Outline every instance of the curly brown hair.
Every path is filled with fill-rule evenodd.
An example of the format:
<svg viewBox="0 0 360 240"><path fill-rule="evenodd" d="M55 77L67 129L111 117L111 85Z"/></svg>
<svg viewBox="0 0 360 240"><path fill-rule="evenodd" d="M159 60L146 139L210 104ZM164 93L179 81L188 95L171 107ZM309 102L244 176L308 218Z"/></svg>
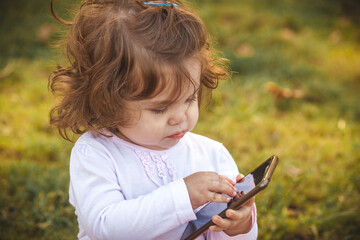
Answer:
<svg viewBox="0 0 360 240"><path fill-rule="evenodd" d="M55 19L64 24L71 25L70 30L66 38L66 50L69 63L69 67L58 67L49 78L49 87L54 95L62 97L59 104L50 111L50 123L56 127L63 138L72 141L67 133L81 134L88 131L94 131L104 136L103 129L116 134L118 126L126 126L129 120L126 113L126 101L148 99L157 95L163 90L168 78L162 67L170 68L174 87L171 95L176 99L179 95L183 85L190 82L194 84L184 66L186 60L193 57L197 58L201 64L201 73L199 95L199 102L206 97L211 97L211 91L217 87L220 79L227 78L228 74L224 59L217 56L210 44L209 36L203 23L184 2L176 1L165 5L146 5L142 0L116 0L110 1L95 0L84 2L75 16L73 22L67 22L57 17L51 5L51 11Z"/></svg>

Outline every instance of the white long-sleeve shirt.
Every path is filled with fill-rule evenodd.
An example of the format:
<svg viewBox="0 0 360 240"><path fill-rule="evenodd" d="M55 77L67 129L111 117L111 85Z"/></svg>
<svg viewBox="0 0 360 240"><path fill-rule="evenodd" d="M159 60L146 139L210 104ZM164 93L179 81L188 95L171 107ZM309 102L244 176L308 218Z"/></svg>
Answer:
<svg viewBox="0 0 360 240"><path fill-rule="evenodd" d="M235 180L238 170L236 165L229 153L222 144L208 138L188 132L174 147L163 151L147 149L125 141L115 136L111 137L98 136L92 133L85 133L78 140L72 150L70 164L70 202L75 208L79 226L79 239L150 239L163 240L180 239L188 221L196 219L183 178L198 171L213 171ZM253 226L249 233L230 237L222 232L218 233L207 231L199 239L257 239L256 211L253 207Z"/></svg>

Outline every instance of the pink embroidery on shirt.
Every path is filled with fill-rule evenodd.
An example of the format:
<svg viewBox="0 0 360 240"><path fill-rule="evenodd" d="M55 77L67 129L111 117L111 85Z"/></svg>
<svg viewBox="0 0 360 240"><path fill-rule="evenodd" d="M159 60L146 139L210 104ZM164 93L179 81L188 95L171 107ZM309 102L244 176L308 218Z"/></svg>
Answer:
<svg viewBox="0 0 360 240"><path fill-rule="evenodd" d="M138 150L133 149L141 161L142 164L150 180L158 186L169 183L168 176L174 181L176 178L176 172L175 167L173 163L168 157L166 153L166 152L159 153L155 152L150 152ZM157 176L162 181L161 185L158 180L157 182Z"/></svg>
<svg viewBox="0 0 360 240"><path fill-rule="evenodd" d="M150 155L152 159L155 163L158 171L158 175L161 179L162 178L164 184L167 184L168 182L165 172L165 165L162 160L160 155L153 152L150 152Z"/></svg>
<svg viewBox="0 0 360 240"><path fill-rule="evenodd" d="M155 176L155 170L152 163L151 158L149 154L149 153L137 150L135 150L135 152L140 159L144 168L146 172L146 173L152 182L154 182L157 186L161 186L160 185L156 180L154 174Z"/></svg>
<svg viewBox="0 0 360 240"><path fill-rule="evenodd" d="M172 176L173 180L177 179L176 178L176 171L175 166L173 162L169 157L168 159L168 156L165 151L165 153L162 156L163 163L164 161L168 169L169 175Z"/></svg>

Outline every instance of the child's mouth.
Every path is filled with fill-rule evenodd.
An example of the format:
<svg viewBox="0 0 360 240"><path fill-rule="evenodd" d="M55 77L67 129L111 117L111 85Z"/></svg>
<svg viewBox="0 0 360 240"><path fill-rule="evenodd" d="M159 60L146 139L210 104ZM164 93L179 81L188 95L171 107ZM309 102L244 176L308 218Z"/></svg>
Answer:
<svg viewBox="0 0 360 240"><path fill-rule="evenodd" d="M182 131L184 132L180 132L172 135L167 138L176 139L181 139L186 133L186 131Z"/></svg>

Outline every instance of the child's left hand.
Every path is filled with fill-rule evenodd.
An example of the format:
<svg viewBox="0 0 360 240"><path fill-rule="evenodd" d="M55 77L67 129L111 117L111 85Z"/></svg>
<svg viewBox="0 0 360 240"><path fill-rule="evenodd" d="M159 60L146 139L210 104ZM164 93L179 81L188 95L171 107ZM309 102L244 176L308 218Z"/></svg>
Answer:
<svg viewBox="0 0 360 240"><path fill-rule="evenodd" d="M226 218L222 218L218 215L213 215L212 220L216 225L211 226L209 229L210 231L219 232L223 231L230 236L234 236L240 234L245 234L251 230L252 222L252 209L254 202L255 198L250 198L239 210L228 209L226 212ZM239 174L236 179L236 183L237 182L244 177L242 174Z"/></svg>

